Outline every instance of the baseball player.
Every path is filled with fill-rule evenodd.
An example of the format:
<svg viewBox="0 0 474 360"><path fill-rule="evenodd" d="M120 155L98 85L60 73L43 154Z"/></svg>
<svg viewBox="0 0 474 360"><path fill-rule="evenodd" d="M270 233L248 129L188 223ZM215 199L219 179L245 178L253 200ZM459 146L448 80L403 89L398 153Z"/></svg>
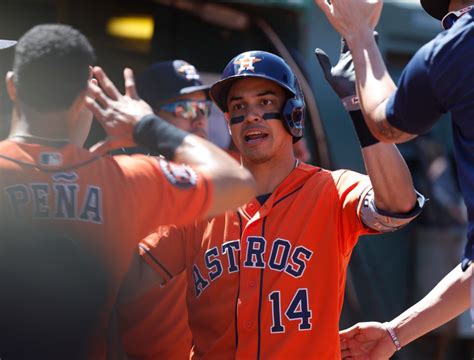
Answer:
<svg viewBox="0 0 474 360"><path fill-rule="evenodd" d="M474 256L474 234L472 184L474 184L472 166L474 160L471 148L474 138L474 129L468 124L474 113L474 100L471 83L474 76L474 68L471 59L474 54L474 2L469 0L465 1L449 0L421 0L421 4L430 15L440 20L444 31L417 52L404 70L397 89L388 73L377 46L372 36L372 32L378 21L382 7L382 2L376 1L369 2L362 0L353 1L337 0L330 5L324 0L316 0L333 26L347 41L353 57L361 106L370 130L381 141L398 143L406 141L426 132L435 124L442 114L448 112L452 114L455 151L461 189L464 195L469 217L468 234L468 243L465 248L462 267L466 269Z"/></svg>
<svg viewBox="0 0 474 360"><path fill-rule="evenodd" d="M125 280L122 286L122 294L131 294L133 299L129 299L124 295L121 299L118 314L118 319L123 347L128 356L134 359L189 359L192 342L192 338L188 323L186 300L186 276L184 272L174 278L164 287L153 287L143 295L137 296L133 274L134 271L141 271L144 265L134 259L131 266L130 281ZM155 113L168 122L180 128L205 139L208 139L208 116L211 106L211 102L208 95L209 86L202 83L200 79L200 75L194 66L183 60L173 60L153 64L137 77L137 90L140 97L152 106Z"/></svg>
<svg viewBox="0 0 474 360"><path fill-rule="evenodd" d="M78 31L67 25L38 25L28 31L16 44L13 68L7 75L7 90L18 115L12 123L11 132L7 140L0 142L0 217L5 220L22 219L38 228L65 233L76 239L88 251L97 255L106 266L110 288L97 331L90 339L90 358L101 359L105 357L104 329L120 285L138 241L161 225L172 223L184 224L203 217L216 215L245 201L254 194L254 182L250 174L218 148L194 135L179 130L153 114L151 108L136 96L133 75L130 69L125 70L126 95L120 94L101 68L90 68L94 61L94 52L88 40ZM85 109L86 103L107 131L110 141L118 143L137 143L154 149L178 163L173 163L161 158L142 156L112 157L90 152L81 147L91 123L91 117ZM92 74L97 79L88 82Z"/></svg>
<svg viewBox="0 0 474 360"><path fill-rule="evenodd" d="M233 139L241 154L242 162L256 177L258 196L237 210L184 227L162 227L158 234L152 234L140 244L144 259L162 276L164 283L185 270L188 282L187 297L189 322L193 336L192 357L198 359L289 359L340 359L338 324L343 301L346 270L352 250L360 235L396 230L419 214L422 197L416 195L406 164L394 146L367 139L361 139L362 151L370 177L347 170L331 171L297 161L291 145L303 136L305 102L296 77L284 60L277 56L263 51L250 51L238 55L227 64L221 79L211 87L210 95L224 113Z"/></svg>
<svg viewBox="0 0 474 360"><path fill-rule="evenodd" d="M474 131L470 123L474 115L474 99L473 94L474 68L472 60L474 56L474 0L421 0L421 4L427 13L439 20L444 31L416 52L402 73L398 88L393 83L371 34L378 21L382 6L382 2L332 0L330 4L323 0L316 0L335 29L346 39L353 57L360 102L367 124L374 136L385 142L401 143L428 131L444 113L450 112L452 116L454 145L460 185L468 212L468 239L461 264L454 269L420 302L389 323L374 328L366 324L358 324L344 335L345 340L356 338L366 342L370 336L370 346L364 345L365 353L357 354L360 349L352 348L353 342L346 341L344 356L369 356L381 342L389 341L391 353L418 337L458 315L469 307L471 293L467 284L473 279L471 266L474 255L474 240L473 155ZM391 331L378 331L386 328Z"/></svg>

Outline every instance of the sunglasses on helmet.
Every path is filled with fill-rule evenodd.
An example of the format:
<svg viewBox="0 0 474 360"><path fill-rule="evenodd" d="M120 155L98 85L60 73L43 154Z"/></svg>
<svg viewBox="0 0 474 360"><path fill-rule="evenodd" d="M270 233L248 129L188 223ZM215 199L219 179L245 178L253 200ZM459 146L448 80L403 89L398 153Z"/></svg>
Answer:
<svg viewBox="0 0 474 360"><path fill-rule="evenodd" d="M182 101L178 101L171 103L165 104L160 106L159 109L173 114L175 116L184 118L188 120L194 120L199 117L203 116L207 117L210 112L212 103L208 100L197 101L191 100L184 100Z"/></svg>
<svg viewBox="0 0 474 360"><path fill-rule="evenodd" d="M474 8L474 6L468 6L464 8L456 11L452 11L448 13L443 17L441 21L441 25L444 30L447 30L451 28L454 24L460 17L468 12L472 9Z"/></svg>

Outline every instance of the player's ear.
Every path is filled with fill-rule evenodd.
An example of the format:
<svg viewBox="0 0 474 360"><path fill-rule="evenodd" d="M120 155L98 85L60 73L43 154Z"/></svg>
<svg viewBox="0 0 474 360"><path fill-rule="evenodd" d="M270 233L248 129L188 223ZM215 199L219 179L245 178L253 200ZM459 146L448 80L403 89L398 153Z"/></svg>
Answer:
<svg viewBox="0 0 474 360"><path fill-rule="evenodd" d="M227 127L230 135L232 135L231 130L230 124L230 120L231 118L229 113L228 112L224 112L223 114L226 121Z"/></svg>
<svg viewBox="0 0 474 360"><path fill-rule="evenodd" d="M84 89L78 94L71 106L70 109L71 110L75 113L80 113L84 109L86 105L87 89Z"/></svg>
<svg viewBox="0 0 474 360"><path fill-rule="evenodd" d="M9 97L12 102L16 102L17 98L17 94L16 87L14 80L13 81L14 76L14 72L12 71L8 71L5 78L6 86Z"/></svg>

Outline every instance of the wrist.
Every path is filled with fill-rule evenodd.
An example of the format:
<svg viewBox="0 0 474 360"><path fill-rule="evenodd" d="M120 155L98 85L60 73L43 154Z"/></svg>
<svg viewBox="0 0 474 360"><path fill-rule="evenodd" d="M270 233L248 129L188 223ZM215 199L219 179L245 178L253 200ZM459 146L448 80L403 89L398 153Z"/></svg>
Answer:
<svg viewBox="0 0 474 360"><path fill-rule="evenodd" d="M387 333L387 334L391 341L393 346L395 347L395 351L398 351L402 349L401 343L394 328L394 327L391 326L389 322L385 322L384 324L383 322L383 326Z"/></svg>
<svg viewBox="0 0 474 360"><path fill-rule="evenodd" d="M356 110L354 111L350 111L349 113L351 117L359 142L362 148L363 148L379 143L378 139L374 137L367 125L364 118L361 110Z"/></svg>
<svg viewBox="0 0 474 360"><path fill-rule="evenodd" d="M156 151L167 159L171 161L174 157L176 150L182 143L184 139L189 133L177 128L154 114L150 114L142 118L134 127L133 137L136 144L140 145L149 149Z"/></svg>
<svg viewBox="0 0 474 360"><path fill-rule="evenodd" d="M346 111L350 112L360 110L360 104L359 99L357 95L350 95L340 99Z"/></svg>
<svg viewBox="0 0 474 360"><path fill-rule="evenodd" d="M374 38L374 30L368 27L360 29L357 31L351 32L345 36L344 37L347 43L347 45L351 50L353 49L357 49L361 47L365 47L366 44L371 41L375 41Z"/></svg>

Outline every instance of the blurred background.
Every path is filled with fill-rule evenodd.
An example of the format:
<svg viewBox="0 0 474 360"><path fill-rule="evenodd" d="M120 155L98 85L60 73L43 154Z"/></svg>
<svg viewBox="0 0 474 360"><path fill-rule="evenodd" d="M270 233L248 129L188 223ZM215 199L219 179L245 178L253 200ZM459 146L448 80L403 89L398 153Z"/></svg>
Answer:
<svg viewBox="0 0 474 360"><path fill-rule="evenodd" d="M0 39L17 39L33 25L48 22L67 23L81 30L90 40L96 50L99 65L103 66L114 82L122 87L122 69L129 65L137 74L153 62L172 59L184 59L197 67L207 84L215 81L228 61L242 51L256 49L271 51L284 57L300 78L308 107L305 138L311 157L310 163L331 169L344 168L364 172L360 149L351 123L338 98L326 83L314 55L315 47L323 48L337 62L341 40L311 0L195 1L187 0L0 0ZM456 180L456 170L452 161L451 124L447 116L429 134L399 147L412 171L417 189L430 198L425 211L415 223L394 234L361 239L352 256L341 326L346 327L358 321L376 320L383 321L389 320L422 297L459 262L465 238L465 211ZM378 29L379 45L392 76L396 79L415 51L441 31L440 23L424 13L417 0L386 0ZM473 333L468 313L411 344L395 355L397 359L473 359ZM228 145L229 139L222 115L214 108L210 122L210 139L224 148ZM0 137L7 137L11 108L2 82L0 86ZM0 57L0 75L3 79L11 64L13 51L3 51ZM89 145L101 140L104 131L95 124L88 140Z"/></svg>

